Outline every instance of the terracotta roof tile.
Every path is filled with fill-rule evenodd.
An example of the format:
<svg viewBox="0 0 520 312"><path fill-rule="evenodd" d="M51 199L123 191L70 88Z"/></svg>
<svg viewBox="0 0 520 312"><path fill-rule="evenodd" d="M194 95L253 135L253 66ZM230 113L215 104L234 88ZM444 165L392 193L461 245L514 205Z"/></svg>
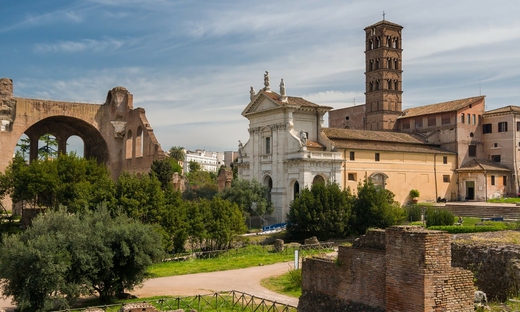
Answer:
<svg viewBox="0 0 520 312"><path fill-rule="evenodd" d="M324 149L325 147L321 144L317 142L313 141L307 140L306 145L306 147L313 148L319 148Z"/></svg>
<svg viewBox="0 0 520 312"><path fill-rule="evenodd" d="M387 131L378 131L347 129L329 128L324 128L323 132L334 144L337 148L348 149L378 150L385 151L429 153L438 153L455 154L455 153L442 149L436 145L428 144L421 136L406 133Z"/></svg>
<svg viewBox="0 0 520 312"><path fill-rule="evenodd" d="M400 119L418 116L438 113L445 112L457 111L472 104L485 98L485 96L479 96L440 103L405 109L402 115L398 118Z"/></svg>
<svg viewBox="0 0 520 312"><path fill-rule="evenodd" d="M485 171L493 171L510 172L510 169L499 163L484 159L474 159L470 161L461 166L457 171L460 172L464 172Z"/></svg>
<svg viewBox="0 0 520 312"><path fill-rule="evenodd" d="M326 136L330 139L346 139L355 140L378 141L406 143L419 143L426 144L425 140L421 136L401 132L385 131L359 130L351 129L329 128L324 128L323 130Z"/></svg>
<svg viewBox="0 0 520 312"><path fill-rule="evenodd" d="M520 113L520 107L518 106L509 105L509 106L502 107L497 109L487 111L483 114L484 116L489 115L495 114L514 113Z"/></svg>

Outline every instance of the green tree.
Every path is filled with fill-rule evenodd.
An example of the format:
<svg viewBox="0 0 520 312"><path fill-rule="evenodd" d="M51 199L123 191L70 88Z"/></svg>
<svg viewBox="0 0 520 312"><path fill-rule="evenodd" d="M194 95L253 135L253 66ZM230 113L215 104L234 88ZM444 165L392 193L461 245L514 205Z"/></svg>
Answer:
<svg viewBox="0 0 520 312"><path fill-rule="evenodd" d="M58 144L55 136L54 136L50 134L45 134L39 138L39 141L42 142L42 146L38 149L38 156L41 160L52 159L57 157L58 155L58 149L57 151Z"/></svg>
<svg viewBox="0 0 520 312"><path fill-rule="evenodd" d="M160 223L162 211L165 207L164 193L161 188L161 184L155 175L146 175L138 176L134 174L125 173L121 174L116 182L116 189L115 196L117 205L122 212L135 219L147 224Z"/></svg>
<svg viewBox="0 0 520 312"><path fill-rule="evenodd" d="M94 208L102 202L111 202L113 198L113 183L105 166L99 164L94 160L80 158L73 154L62 154L58 158L33 161L28 165L22 157L15 157L6 170L4 180L8 185L4 186L9 192L14 202L28 201L33 207L40 207L56 209L61 205L65 206L72 212Z"/></svg>
<svg viewBox="0 0 520 312"><path fill-rule="evenodd" d="M214 197L218 192L218 186L217 181L215 176L206 171L196 171L194 172L189 172L187 176L187 182L185 186L185 190L183 194L183 198L187 200L206 199L210 199Z"/></svg>
<svg viewBox="0 0 520 312"><path fill-rule="evenodd" d="M311 189L305 188L301 191L299 196L292 202L288 216L288 223L287 230L289 235L299 238L306 238L312 236L316 236L320 239L337 238L345 237L350 233L349 222L354 198L349 190L342 191L338 185L334 183L325 184L321 183L313 184Z"/></svg>
<svg viewBox="0 0 520 312"><path fill-rule="evenodd" d="M389 226L399 224L406 216L405 211L398 202L394 201L394 194L390 191L374 185L371 181L367 181L358 184L357 195L353 208L353 217L351 220L352 227L358 234L364 234L368 228L372 227L381 228L385 228Z"/></svg>
<svg viewBox="0 0 520 312"><path fill-rule="evenodd" d="M226 199L238 205L245 214L252 216L261 216L265 214L270 214L273 212L274 208L272 204L267 198L268 188L255 180L251 181L240 179L234 179L231 186L223 191L220 195L223 199Z"/></svg>
<svg viewBox="0 0 520 312"><path fill-rule="evenodd" d="M174 146L170 148L169 153L169 157L177 161L177 162L185 160L186 154L184 147L180 146Z"/></svg>
<svg viewBox="0 0 520 312"><path fill-rule="evenodd" d="M20 311L42 311L54 309L67 309L79 296L97 292L103 301L107 301L125 289L132 289L143 281L147 267L162 257L159 236L149 227L122 215L111 217L107 209L81 214L69 214L64 209L39 216L33 220L33 225L23 233L5 237L0 247L0 284L3 288L3 295L12 296Z"/></svg>
<svg viewBox="0 0 520 312"><path fill-rule="evenodd" d="M18 150L17 153L20 153L20 155L18 155L24 159L25 159L29 156L30 146L30 139L27 137L20 139L20 143L17 143L16 148L17 146Z"/></svg>
<svg viewBox="0 0 520 312"><path fill-rule="evenodd" d="M164 159L160 160L155 160L152 162L150 174L154 173L160 182L163 189L166 189L168 185L171 185L173 178L174 173L182 174L182 167L175 161L171 159Z"/></svg>
<svg viewBox="0 0 520 312"><path fill-rule="evenodd" d="M201 165L197 162L193 160L192 160L188 162L189 173L195 173L201 170Z"/></svg>

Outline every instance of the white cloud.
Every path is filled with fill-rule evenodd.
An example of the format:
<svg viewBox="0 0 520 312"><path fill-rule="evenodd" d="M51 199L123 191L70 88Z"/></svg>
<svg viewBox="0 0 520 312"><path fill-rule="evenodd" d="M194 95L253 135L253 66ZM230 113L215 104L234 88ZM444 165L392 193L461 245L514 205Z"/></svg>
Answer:
<svg viewBox="0 0 520 312"><path fill-rule="evenodd" d="M96 52L94 53L104 52L108 50L112 51L117 50L125 44L125 40L119 40L111 38L103 38L102 40L88 39L83 39L79 41L60 41L54 44L38 43L34 45L34 51L38 53L53 53L57 52L70 53L89 51Z"/></svg>

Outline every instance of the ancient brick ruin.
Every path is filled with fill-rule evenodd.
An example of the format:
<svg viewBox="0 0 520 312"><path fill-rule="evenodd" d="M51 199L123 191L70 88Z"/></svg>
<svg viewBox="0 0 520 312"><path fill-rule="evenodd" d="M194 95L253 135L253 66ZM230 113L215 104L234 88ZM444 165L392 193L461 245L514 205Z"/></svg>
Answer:
<svg viewBox="0 0 520 312"><path fill-rule="evenodd" d="M316 311L446 311L461 312L474 310L473 300L474 294L473 275L469 270L451 267L451 234L438 231L428 231L421 227L411 226L399 226L381 230L373 230L357 240L352 247L339 247L337 262L318 259L305 259L302 266L303 286L298 308L299 312Z"/></svg>

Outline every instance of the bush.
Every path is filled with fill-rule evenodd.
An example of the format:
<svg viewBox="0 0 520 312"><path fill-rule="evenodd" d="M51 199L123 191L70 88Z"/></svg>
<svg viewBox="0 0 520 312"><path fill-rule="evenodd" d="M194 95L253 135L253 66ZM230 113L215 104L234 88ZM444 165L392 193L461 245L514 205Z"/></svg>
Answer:
<svg viewBox="0 0 520 312"><path fill-rule="evenodd" d="M445 231L451 234L472 233L499 231L506 230L507 226L503 224L494 224L496 225L473 226L432 226L427 228L430 230L438 230Z"/></svg>
<svg viewBox="0 0 520 312"><path fill-rule="evenodd" d="M426 227L429 228L432 226L449 226L453 225L455 221L454 220L455 216L454 215L451 211L440 209L428 208L426 211Z"/></svg>
<svg viewBox="0 0 520 312"><path fill-rule="evenodd" d="M410 205L405 207L406 212L407 216L407 221L413 222L416 221L421 221L422 209L420 206L416 205Z"/></svg>

